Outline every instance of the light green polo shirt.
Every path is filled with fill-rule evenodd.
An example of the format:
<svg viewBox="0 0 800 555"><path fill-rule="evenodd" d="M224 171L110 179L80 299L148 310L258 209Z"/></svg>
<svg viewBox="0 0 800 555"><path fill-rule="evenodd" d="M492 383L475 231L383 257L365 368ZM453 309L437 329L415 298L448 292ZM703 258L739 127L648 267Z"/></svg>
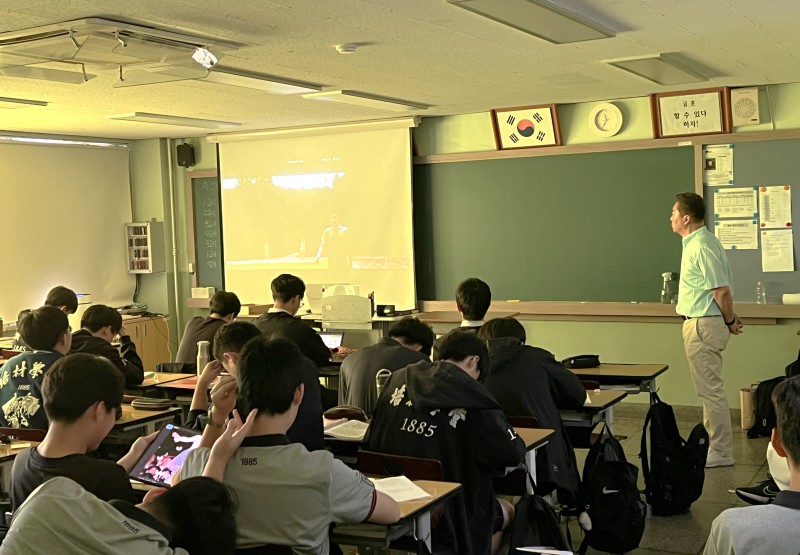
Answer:
<svg viewBox="0 0 800 555"><path fill-rule="evenodd" d="M681 239L683 248L679 284L679 292L676 311L680 315L694 317L721 315L721 311L713 298L712 289L728 285L733 295L733 288L732 277L726 254L720 240L704 226Z"/></svg>

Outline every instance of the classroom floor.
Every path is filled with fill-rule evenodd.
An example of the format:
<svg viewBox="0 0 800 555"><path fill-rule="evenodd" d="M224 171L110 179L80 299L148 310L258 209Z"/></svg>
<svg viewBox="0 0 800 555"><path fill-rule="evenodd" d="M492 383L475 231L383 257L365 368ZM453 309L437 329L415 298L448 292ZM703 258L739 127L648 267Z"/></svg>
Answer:
<svg viewBox="0 0 800 555"><path fill-rule="evenodd" d="M712 522L721 511L730 507L746 505L732 492L736 487L752 485L768 478L765 456L768 438L752 440L747 438L746 433L739 428L738 422L734 422L733 427L736 466L707 469L702 497L692 505L688 514L668 517L651 517L647 521L644 535L639 548L631 553L644 555L661 553L702 554ZM644 420L643 415L617 416L614 421L614 434L628 436L622 442L628 461L640 468L639 482L640 490L644 489L639 458L641 431ZM675 410L681 432L685 438L699 420L682 419L682 411ZM571 528L576 550L579 546L582 536L577 523L572 518ZM581 469L587 450L577 450L579 465ZM354 548L343 547L344 554L351 555L358 553ZM588 553L598 553L590 549Z"/></svg>

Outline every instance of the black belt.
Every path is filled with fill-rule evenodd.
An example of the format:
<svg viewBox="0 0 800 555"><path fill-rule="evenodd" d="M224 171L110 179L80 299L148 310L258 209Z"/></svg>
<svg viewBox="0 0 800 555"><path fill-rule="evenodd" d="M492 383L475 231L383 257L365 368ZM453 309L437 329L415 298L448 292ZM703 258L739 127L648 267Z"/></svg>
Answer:
<svg viewBox="0 0 800 555"><path fill-rule="evenodd" d="M711 315L695 317L687 316L682 315L683 320L687 320L699 318L704 318L719 317L723 317L720 315Z"/></svg>

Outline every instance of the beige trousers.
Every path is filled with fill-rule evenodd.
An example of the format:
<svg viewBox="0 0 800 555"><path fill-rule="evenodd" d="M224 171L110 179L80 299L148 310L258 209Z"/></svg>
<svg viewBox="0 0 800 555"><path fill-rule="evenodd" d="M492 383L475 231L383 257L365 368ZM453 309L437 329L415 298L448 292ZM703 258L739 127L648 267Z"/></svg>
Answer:
<svg viewBox="0 0 800 555"><path fill-rule="evenodd" d="M722 352L725 348L730 337L730 333L722 317L706 317L685 320L682 328L685 351L697 395L703 401L704 417L703 424L709 434L710 440L709 449L724 457L733 457L731 416L724 388L722 373Z"/></svg>

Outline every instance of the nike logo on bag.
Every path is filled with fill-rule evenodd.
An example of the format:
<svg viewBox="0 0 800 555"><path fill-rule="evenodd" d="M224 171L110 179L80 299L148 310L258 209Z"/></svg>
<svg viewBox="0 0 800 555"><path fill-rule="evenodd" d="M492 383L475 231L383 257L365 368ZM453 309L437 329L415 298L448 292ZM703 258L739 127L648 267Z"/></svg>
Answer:
<svg viewBox="0 0 800 555"><path fill-rule="evenodd" d="M621 490L610 490L605 487L604 487L602 491L603 494L605 494L617 493Z"/></svg>

